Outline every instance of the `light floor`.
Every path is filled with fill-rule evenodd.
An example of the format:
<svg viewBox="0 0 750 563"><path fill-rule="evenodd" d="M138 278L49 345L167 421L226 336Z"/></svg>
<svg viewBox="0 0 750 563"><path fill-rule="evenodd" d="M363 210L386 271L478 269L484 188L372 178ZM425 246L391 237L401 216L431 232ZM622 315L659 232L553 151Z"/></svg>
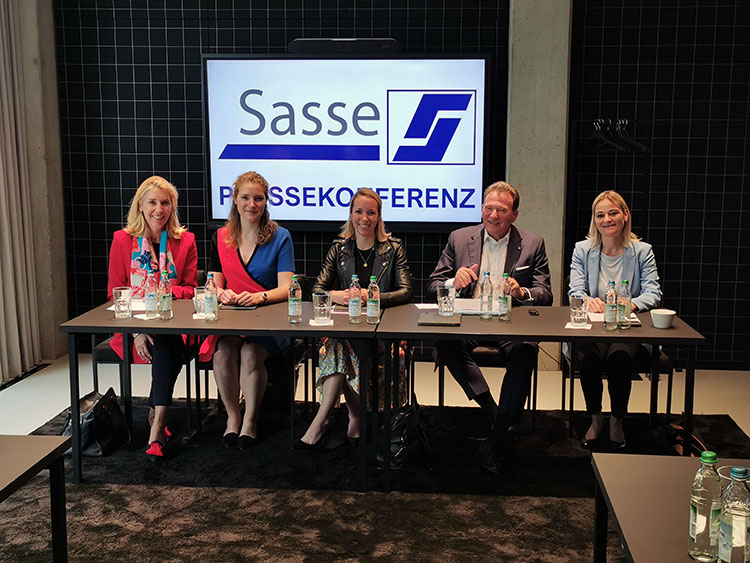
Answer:
<svg viewBox="0 0 750 563"><path fill-rule="evenodd" d="M0 434L28 434L69 406L68 360L66 355L48 367L0 392ZM717 371L699 370L696 374L694 413L699 414L729 414L746 434L750 435L750 371ZM561 380L559 371L540 372L539 381L538 409L559 409L561 405ZM417 366L415 390L421 405L437 404L437 376L432 370L432 364L419 362ZM648 412L649 382L645 379L633 383L630 407L631 412ZM150 382L150 369L145 366L133 366L133 396L148 396ZM472 405L452 378L446 372L446 404L458 406ZM100 389L105 390L111 385L120 397L117 367L103 364L100 368ZM90 356L81 354L80 359L81 394L85 394L93 388ZM684 372L675 373L672 407L672 413L681 413L683 404ZM499 392L503 369L485 369L485 374L496 399ZM659 404L661 413L665 411L666 397L666 379L660 382ZM175 398L185 397L184 370L176 385ZM575 409L583 411L584 405L580 385L576 385ZM215 386L211 378L210 397L216 397ZM298 398L302 398L303 386L299 385ZM605 392L605 411L609 408Z"/></svg>

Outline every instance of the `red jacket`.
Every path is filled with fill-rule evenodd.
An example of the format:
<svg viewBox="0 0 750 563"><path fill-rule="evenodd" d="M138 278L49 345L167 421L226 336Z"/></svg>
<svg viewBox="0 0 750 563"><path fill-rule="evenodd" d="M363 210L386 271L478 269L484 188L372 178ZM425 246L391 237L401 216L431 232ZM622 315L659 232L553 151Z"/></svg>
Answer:
<svg viewBox="0 0 750 563"><path fill-rule="evenodd" d="M169 244L177 274L177 283L171 287L174 299L192 299L196 284L197 262L197 249L195 241L195 236L186 230L180 239L169 239ZM130 286L130 270L132 259L133 236L129 234L124 230L118 230L114 234L109 256L108 298L112 299L114 287ZM111 347L121 359L123 355L122 344L122 334L116 333L110 342ZM134 363L145 363L137 354L134 347L132 356Z"/></svg>

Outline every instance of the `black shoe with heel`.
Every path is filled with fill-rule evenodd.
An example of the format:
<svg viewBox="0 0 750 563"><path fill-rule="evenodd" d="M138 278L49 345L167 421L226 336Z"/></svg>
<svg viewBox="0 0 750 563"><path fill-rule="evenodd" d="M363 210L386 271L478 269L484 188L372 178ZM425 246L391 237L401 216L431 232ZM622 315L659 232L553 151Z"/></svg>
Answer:
<svg viewBox="0 0 750 563"><path fill-rule="evenodd" d="M237 440L238 448L241 450L246 450L253 446L256 443L257 439L248 435L240 435Z"/></svg>
<svg viewBox="0 0 750 563"><path fill-rule="evenodd" d="M227 449L234 447L238 441L238 434L235 432L228 432L222 436L222 442L223 446Z"/></svg>

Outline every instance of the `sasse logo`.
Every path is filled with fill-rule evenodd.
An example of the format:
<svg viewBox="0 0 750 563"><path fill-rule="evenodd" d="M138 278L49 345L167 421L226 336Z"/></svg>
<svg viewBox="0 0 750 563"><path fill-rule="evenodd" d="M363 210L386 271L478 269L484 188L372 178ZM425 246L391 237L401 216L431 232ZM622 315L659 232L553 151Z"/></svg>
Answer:
<svg viewBox="0 0 750 563"><path fill-rule="evenodd" d="M388 90L388 164L434 164L471 165L475 164L476 126L476 91L450 91L432 92ZM412 115L407 129L402 134L405 115Z"/></svg>
<svg viewBox="0 0 750 563"><path fill-rule="evenodd" d="M452 91L430 92L408 90L388 90L388 139L388 165L428 164L451 165L475 165L476 134L476 91ZM272 135L279 137L293 136L298 133L298 117L304 124L299 132L304 136L313 137L321 135L336 137L345 134L349 125L346 116L336 112L348 110L344 102L332 102L325 113L331 124L325 128L318 111L322 110L320 103L315 101L305 103L298 115L291 103L279 101L271 105L275 112L267 128L267 118L260 110L249 105L249 96L263 96L263 90L249 89L242 93L239 103L244 112L256 119L255 127L239 126L240 134L251 136L258 135L269 129ZM380 161L380 146L368 144L304 144L272 143L268 144L227 144L219 157L220 160L269 160ZM377 124L380 119L380 110L373 102L359 102L350 113L352 127L357 134L366 137L378 135ZM368 129L365 122L373 122Z"/></svg>

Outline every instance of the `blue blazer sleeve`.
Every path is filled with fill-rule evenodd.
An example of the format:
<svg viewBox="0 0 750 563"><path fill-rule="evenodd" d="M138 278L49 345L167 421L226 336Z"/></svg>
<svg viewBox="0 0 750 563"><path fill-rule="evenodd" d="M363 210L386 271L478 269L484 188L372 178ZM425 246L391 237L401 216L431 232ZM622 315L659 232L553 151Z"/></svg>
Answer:
<svg viewBox="0 0 750 563"><path fill-rule="evenodd" d="M586 264L589 245L589 241L579 241L574 248L570 269L570 278L568 296L580 298L587 296L595 297L597 292L596 290L591 294L588 287L588 280Z"/></svg>
<svg viewBox="0 0 750 563"><path fill-rule="evenodd" d="M633 287L633 296L632 301L636 306L638 311L646 311L659 306L661 302L662 294L654 253L651 245L641 241L633 242L636 254L636 271L634 272Z"/></svg>

